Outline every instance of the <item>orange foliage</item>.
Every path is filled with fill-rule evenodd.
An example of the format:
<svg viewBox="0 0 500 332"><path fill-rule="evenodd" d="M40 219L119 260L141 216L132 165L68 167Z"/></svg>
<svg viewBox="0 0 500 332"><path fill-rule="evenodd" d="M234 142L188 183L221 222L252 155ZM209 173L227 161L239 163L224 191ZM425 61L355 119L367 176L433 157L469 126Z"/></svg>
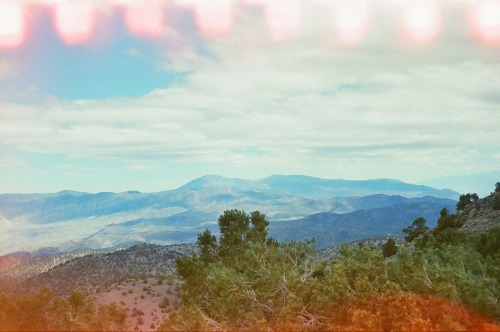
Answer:
<svg viewBox="0 0 500 332"><path fill-rule="evenodd" d="M500 331L500 326L461 305L439 297L412 293L397 293L395 294L379 294L374 296L351 299L342 304L323 309L321 313L311 314L304 309L298 316L296 320L276 324L275 331L299 331L308 330L331 331L465 331Z"/></svg>

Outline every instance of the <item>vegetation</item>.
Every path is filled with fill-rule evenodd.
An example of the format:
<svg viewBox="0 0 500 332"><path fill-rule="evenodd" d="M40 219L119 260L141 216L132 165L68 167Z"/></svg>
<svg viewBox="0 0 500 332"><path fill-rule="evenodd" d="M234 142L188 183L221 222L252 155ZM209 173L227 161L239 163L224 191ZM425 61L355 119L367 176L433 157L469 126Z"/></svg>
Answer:
<svg viewBox="0 0 500 332"><path fill-rule="evenodd" d="M476 193L472 194L468 193L469 194L461 195L460 197L456 207L457 211L460 211L465 209L465 207L472 203L477 202L479 199L478 195Z"/></svg>
<svg viewBox="0 0 500 332"><path fill-rule="evenodd" d="M197 243L201 254L178 258L176 264L178 273L183 282L180 292L181 300L179 309L169 314L160 328L166 330L382 330L487 330L500 329L494 322L500 320L500 307L498 301L500 294L500 261L498 251L498 236L491 235L484 239L469 238L465 233L459 241L454 240L457 226L447 211L442 211L439 226L432 230L428 229L423 218L419 218L406 229L408 243L395 253L388 249L396 244L385 243L385 251L366 245L342 245L339 250L340 255L329 261L313 259L314 241L279 243L267 236L268 221L258 211L247 215L242 211L227 211L219 218L220 236L218 241L208 230L199 235ZM484 253L479 250L481 240L489 243ZM416 246L413 251L409 249L409 241Z"/></svg>
<svg viewBox="0 0 500 332"><path fill-rule="evenodd" d="M421 217L415 219L410 226L403 229L403 233L407 234L404 239L408 242L411 242L418 237L426 233L429 229L430 228L426 226L426 219L425 219Z"/></svg>
<svg viewBox="0 0 500 332"><path fill-rule="evenodd" d="M382 252L384 257L389 257L393 256L397 253L398 249L398 247L396 244L395 240L391 238L389 238L386 243L382 246Z"/></svg>
<svg viewBox="0 0 500 332"><path fill-rule="evenodd" d="M176 245L162 246L147 244L141 244L126 249L104 254L96 253L66 261L64 264L45 272L28 278L21 276L16 276L17 283L3 289L9 290L15 287L16 292L26 295L36 293L42 286L46 285L58 295L67 296L74 289L79 289L87 293L93 293L101 287L111 284L117 281L140 277L142 283L147 287L148 277L154 277L158 280L163 280L165 275L175 274L175 258L188 253L192 251L193 245Z"/></svg>
<svg viewBox="0 0 500 332"><path fill-rule="evenodd" d="M85 330L90 331L124 331L128 329L127 325L127 311L114 303L107 305L101 305L95 310L94 304L83 293L74 291L66 298L57 296L47 288L42 288L38 293L30 297L25 297L10 295L0 294L0 331L80 331Z"/></svg>
<svg viewBox="0 0 500 332"><path fill-rule="evenodd" d="M492 208L494 209L492 210L500 210L500 193L495 193L495 195Z"/></svg>
<svg viewBox="0 0 500 332"><path fill-rule="evenodd" d="M238 210L225 211L218 221L221 237L215 237L208 229L198 235L196 247L190 256L181 251L173 253L156 246L142 245L119 252L111 261L107 269L98 273L93 269L104 265L103 255L75 259L59 267L65 274L56 280L68 280L64 288L53 282L59 295L45 286L30 296L0 294L0 331L67 331L111 331L130 330L128 316L133 317L133 326L164 330L235 330L306 331L329 330L500 330L500 231L500 227L489 228L500 214L493 211L499 192L479 202L475 194L462 195L455 214L442 209L435 228L429 228L424 217L417 218L404 230L406 243L391 238L378 239L378 247L370 243L344 244L336 247L335 256L317 256L314 239L281 243L268 236L269 221L258 210L249 214ZM84 284L88 292L99 286L102 292L113 290L120 299L133 301L134 308L125 309L125 302L96 305L85 293L68 289L73 275L81 276L81 280L100 279ZM478 216L488 221L488 228L478 227L484 231L470 235L464 231L468 218ZM141 271L132 279L125 279L123 273L114 273L120 263L131 269L136 261ZM141 308L136 299L147 296L157 297L158 311ZM172 274L174 257L179 283ZM161 325L159 319L159 311L167 314ZM23 284L40 282L41 278L33 278ZM112 279L115 287L101 283ZM159 292L157 287L165 283L165 289ZM41 274L51 280L51 273ZM132 290L127 282L137 287Z"/></svg>

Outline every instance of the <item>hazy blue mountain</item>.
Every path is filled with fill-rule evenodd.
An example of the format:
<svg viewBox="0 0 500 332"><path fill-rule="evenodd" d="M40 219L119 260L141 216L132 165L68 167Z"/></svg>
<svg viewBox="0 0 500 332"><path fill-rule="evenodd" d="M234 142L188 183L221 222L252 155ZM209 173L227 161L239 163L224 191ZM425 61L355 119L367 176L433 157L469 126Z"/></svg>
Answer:
<svg viewBox="0 0 500 332"><path fill-rule="evenodd" d="M215 175L207 175L202 177L195 179L180 187L178 190L184 191L185 190L200 190L218 188L229 189L241 191L253 190L259 187L257 182L252 180L226 178L221 176Z"/></svg>
<svg viewBox="0 0 500 332"><path fill-rule="evenodd" d="M265 189L291 195L296 195L304 197L317 198L347 197L356 196L364 196L376 194L395 195L401 195L407 197L431 196L454 199L458 199L457 193L450 190L437 190L430 187L405 183L399 180L387 179L359 180L346 180L338 179L334 180L317 178L305 176L295 176L275 175L258 181Z"/></svg>
<svg viewBox="0 0 500 332"><path fill-rule="evenodd" d="M316 214L297 220L289 221L277 221L270 224L270 234L280 241L299 240L315 237L319 248L332 244L355 241L390 234L401 235L403 228L411 224L413 220L419 217L427 218L427 224L431 227L435 226L441 210L445 207L453 212L456 202L450 200L443 205L444 202L409 202L381 208L363 209L343 214L339 214L328 212Z"/></svg>
<svg viewBox="0 0 500 332"><path fill-rule="evenodd" d="M362 209L382 208L409 202L438 202L443 199L458 197L458 193L447 190L437 190L429 187L410 184L395 180L384 179L360 181L338 180L328 180L304 176L283 176L277 175L258 180L232 179L211 175L196 179L177 189L154 193L127 192L117 193L106 192L94 194L70 191L48 194L0 194L0 254L22 250L34 251L46 247L68 250L72 248L106 248L147 241L162 244L191 241L201 229L215 225L218 217L224 210L236 208L248 211L259 210L271 220L295 220L320 212L347 213Z"/></svg>
<svg viewBox="0 0 500 332"><path fill-rule="evenodd" d="M445 198L438 198L430 196L408 198L398 195L391 195L391 196L379 194L360 197L339 197L331 199L332 209L328 212L339 213L347 213L362 209L380 208L387 207L399 204L413 202L415 203L432 201L443 205L444 207L453 201Z"/></svg>
<svg viewBox="0 0 500 332"><path fill-rule="evenodd" d="M312 198L322 198L362 196L377 194L396 195L401 195L407 197L431 196L454 199L458 199L457 193L446 189L438 190L431 187L406 183L398 180L388 179L356 180L330 179L324 179L300 175L274 175L263 179L257 180L229 179L218 176L209 175L192 181L179 189L189 189L202 190L210 188L222 188L234 190L245 190L264 191L270 194L288 195Z"/></svg>

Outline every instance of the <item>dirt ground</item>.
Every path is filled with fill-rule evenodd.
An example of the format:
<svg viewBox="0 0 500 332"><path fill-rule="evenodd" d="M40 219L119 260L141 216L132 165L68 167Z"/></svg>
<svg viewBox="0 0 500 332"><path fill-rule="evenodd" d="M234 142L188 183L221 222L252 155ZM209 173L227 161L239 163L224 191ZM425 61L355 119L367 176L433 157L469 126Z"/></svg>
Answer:
<svg viewBox="0 0 500 332"><path fill-rule="evenodd" d="M127 309L129 326L131 331L155 331L161 323L165 314L173 309L178 301L175 278L167 276L164 280L156 278L136 278L118 282L103 288L92 296L96 304L109 304L114 302L118 305ZM164 308L160 308L161 303Z"/></svg>

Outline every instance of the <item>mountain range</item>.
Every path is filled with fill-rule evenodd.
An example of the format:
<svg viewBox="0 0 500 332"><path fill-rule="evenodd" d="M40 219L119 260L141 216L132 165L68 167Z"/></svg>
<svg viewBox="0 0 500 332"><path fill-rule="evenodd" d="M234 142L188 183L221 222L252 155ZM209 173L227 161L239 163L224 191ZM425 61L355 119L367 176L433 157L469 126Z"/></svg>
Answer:
<svg viewBox="0 0 500 332"><path fill-rule="evenodd" d="M217 218L226 210L235 208L247 211L259 210L271 221L270 234L280 239L300 239L321 230L321 244L357 239L368 236L396 233L418 216L436 220L442 207L453 209L459 194L451 190L411 184L391 179L353 180L332 180L303 176L277 175L258 180L233 179L209 175L194 180L176 189L154 193L143 193L135 191L116 193L106 192L94 194L71 191L47 194L0 194L0 254L23 250L33 252L41 250L52 252L67 252L75 250L127 247L142 242L165 244L194 242L198 233L207 228L217 233Z"/></svg>

